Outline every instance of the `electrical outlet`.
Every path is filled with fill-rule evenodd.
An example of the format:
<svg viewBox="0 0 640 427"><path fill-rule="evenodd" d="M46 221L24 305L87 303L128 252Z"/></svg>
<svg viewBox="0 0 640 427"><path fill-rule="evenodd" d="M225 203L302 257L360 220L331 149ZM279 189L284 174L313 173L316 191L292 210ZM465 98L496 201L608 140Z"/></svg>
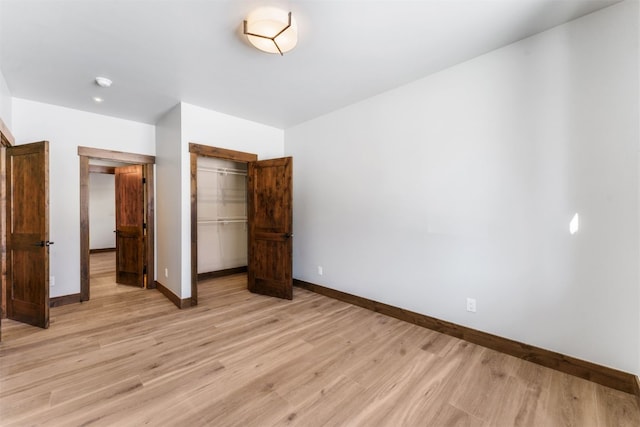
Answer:
<svg viewBox="0 0 640 427"><path fill-rule="evenodd" d="M466 303L466 310L470 312L476 312L476 299L472 298L467 298Z"/></svg>
<svg viewBox="0 0 640 427"><path fill-rule="evenodd" d="M164 270L165 278L168 278L168 268L165 268Z"/></svg>
<svg viewBox="0 0 640 427"><path fill-rule="evenodd" d="M50 276L50 287L56 286L55 285L55 276Z"/></svg>
<svg viewBox="0 0 640 427"><path fill-rule="evenodd" d="M318 266L317 269L317 271L318 275L322 276L323 274L323 268L322 266Z"/></svg>

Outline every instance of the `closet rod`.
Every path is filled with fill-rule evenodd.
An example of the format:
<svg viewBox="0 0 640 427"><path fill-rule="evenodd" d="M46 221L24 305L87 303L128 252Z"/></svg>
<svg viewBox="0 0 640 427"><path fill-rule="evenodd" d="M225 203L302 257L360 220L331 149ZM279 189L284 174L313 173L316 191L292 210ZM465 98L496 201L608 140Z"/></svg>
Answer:
<svg viewBox="0 0 640 427"><path fill-rule="evenodd" d="M247 172L245 170L229 168L214 168L202 167L198 167L197 170L199 171L218 172L216 173L235 175L247 176Z"/></svg>

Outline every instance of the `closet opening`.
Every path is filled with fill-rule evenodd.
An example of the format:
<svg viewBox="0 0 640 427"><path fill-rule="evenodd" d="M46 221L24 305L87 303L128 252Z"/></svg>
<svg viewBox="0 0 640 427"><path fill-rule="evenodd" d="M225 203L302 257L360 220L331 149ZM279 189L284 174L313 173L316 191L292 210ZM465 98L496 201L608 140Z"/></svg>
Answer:
<svg viewBox="0 0 640 427"><path fill-rule="evenodd" d="M198 281L247 271L247 163L237 162L220 158L198 157L197 170L197 227L198 243L197 276Z"/></svg>
<svg viewBox="0 0 640 427"><path fill-rule="evenodd" d="M247 234L248 230L247 215L247 175L248 163L257 161L257 155L253 154L190 143L191 205L191 306L197 305L198 295L198 280L222 276L247 271L248 245Z"/></svg>

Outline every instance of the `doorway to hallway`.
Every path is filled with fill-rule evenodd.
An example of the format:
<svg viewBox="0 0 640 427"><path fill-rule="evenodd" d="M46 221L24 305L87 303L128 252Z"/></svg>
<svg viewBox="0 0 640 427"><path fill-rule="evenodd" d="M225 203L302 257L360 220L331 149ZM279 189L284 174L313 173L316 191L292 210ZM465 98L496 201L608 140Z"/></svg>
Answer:
<svg viewBox="0 0 640 427"><path fill-rule="evenodd" d="M91 220L89 207L90 203L90 172L92 168L91 162L100 161L139 166L133 168L137 170L135 179L127 180L124 186L119 185L116 179L116 200L119 196L118 192L135 192L140 201L135 203L131 209L129 204L123 204L122 211L126 218L136 217L135 226L126 221L122 224L118 218L118 210L116 201L116 223L114 228L116 241L116 273L119 278L121 270L125 279L135 279L135 284L141 287L155 288L155 272L154 226L155 222L154 205L154 172L155 156L150 156L84 147L77 147L80 160L80 213L81 239L80 258L81 280L81 301L90 300L91 263L90 258L90 228ZM129 166L113 167L115 175L119 168L128 173ZM139 179L133 191L129 183ZM134 245L130 246L130 239L135 240ZM119 246L124 244L129 245L121 249ZM122 237L129 239L123 243ZM123 260L127 266L121 265Z"/></svg>

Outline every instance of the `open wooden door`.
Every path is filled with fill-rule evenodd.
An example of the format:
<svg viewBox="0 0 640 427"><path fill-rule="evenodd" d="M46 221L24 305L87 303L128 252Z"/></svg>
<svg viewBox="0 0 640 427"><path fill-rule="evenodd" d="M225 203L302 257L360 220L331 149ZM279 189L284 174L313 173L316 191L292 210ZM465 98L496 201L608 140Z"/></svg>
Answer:
<svg viewBox="0 0 640 427"><path fill-rule="evenodd" d="M116 208L116 283L144 287L145 264L144 235L144 192L143 169L142 164L115 168Z"/></svg>
<svg viewBox="0 0 640 427"><path fill-rule="evenodd" d="M249 162L248 173L248 288L251 292L292 300L292 157L277 159Z"/></svg>
<svg viewBox="0 0 640 427"><path fill-rule="evenodd" d="M49 241L49 193L48 184L49 168L48 161L49 151L47 141L8 147L6 151L6 180L7 202L6 206L7 236L7 318L45 328L49 327L49 245L54 243Z"/></svg>

